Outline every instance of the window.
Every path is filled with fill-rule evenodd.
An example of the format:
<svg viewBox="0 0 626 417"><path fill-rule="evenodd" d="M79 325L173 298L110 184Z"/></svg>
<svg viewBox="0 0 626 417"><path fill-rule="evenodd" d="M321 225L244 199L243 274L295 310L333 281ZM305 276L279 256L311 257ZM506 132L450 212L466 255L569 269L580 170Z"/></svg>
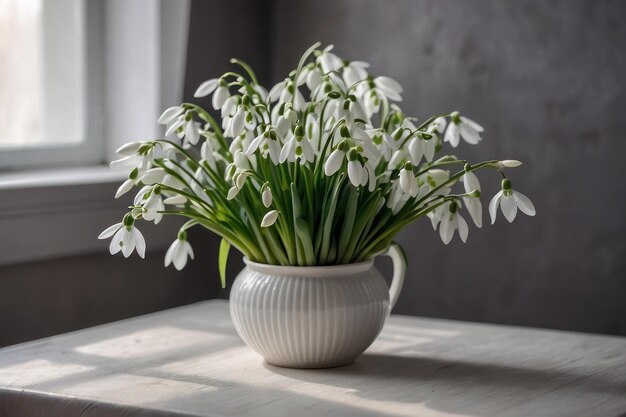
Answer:
<svg viewBox="0 0 626 417"><path fill-rule="evenodd" d="M100 157L99 152L90 150L95 145L96 135L89 131L87 120L87 108L88 80L94 86L98 84L87 77L86 45L88 38L85 30L87 17L86 2L82 0L0 0L0 127L0 166L46 165L75 162L89 162Z"/></svg>
<svg viewBox="0 0 626 417"><path fill-rule="evenodd" d="M66 256L104 250L103 243L94 238L105 225L117 218L124 201L111 201L111 197L122 178L119 172L111 172L105 162L115 158L114 150L127 141L160 137L164 132L156 121L163 109L181 102L185 68L190 0L0 0L0 229L5 236L19 236L0 250L0 265L58 256ZM175 230L157 232L154 248L166 248Z"/></svg>

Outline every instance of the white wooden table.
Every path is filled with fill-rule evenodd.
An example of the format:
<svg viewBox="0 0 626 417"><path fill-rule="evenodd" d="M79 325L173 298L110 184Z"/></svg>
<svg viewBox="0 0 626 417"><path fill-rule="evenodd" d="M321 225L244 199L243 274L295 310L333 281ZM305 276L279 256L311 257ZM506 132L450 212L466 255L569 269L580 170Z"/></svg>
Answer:
<svg viewBox="0 0 626 417"><path fill-rule="evenodd" d="M332 416L592 416L612 417L626 416L626 338L612 337L398 316L391 316L379 338L364 355L351 365L327 370L299 370L279 368L264 364L261 358L242 343L231 325L226 301L209 301L5 348L0 350L0 417L143 416L252 416L283 417Z"/></svg>

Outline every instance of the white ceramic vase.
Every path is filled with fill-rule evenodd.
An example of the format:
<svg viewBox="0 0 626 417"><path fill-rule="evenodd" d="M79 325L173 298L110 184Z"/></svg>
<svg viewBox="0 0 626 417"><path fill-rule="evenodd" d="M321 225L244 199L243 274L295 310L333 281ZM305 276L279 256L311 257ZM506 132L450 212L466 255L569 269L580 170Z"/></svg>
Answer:
<svg viewBox="0 0 626 417"><path fill-rule="evenodd" d="M406 264L401 248L394 243L385 254L393 260L394 272L390 288L373 264L373 260L348 265L299 267L266 265L245 260L246 266L236 278L230 292L230 312L235 329L246 344L262 355L267 363L278 366L298 368L318 368L338 366L352 362L359 355L375 340L399 295L404 279Z"/></svg>

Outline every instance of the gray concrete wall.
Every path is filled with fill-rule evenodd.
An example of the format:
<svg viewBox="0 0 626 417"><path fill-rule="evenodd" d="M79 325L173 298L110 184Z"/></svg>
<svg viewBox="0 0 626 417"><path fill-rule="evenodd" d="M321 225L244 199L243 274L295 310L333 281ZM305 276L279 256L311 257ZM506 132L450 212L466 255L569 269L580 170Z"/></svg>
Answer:
<svg viewBox="0 0 626 417"><path fill-rule="evenodd" d="M455 153L473 160L512 158L524 161L525 165L510 173L514 186L532 198L538 211L536 218L521 217L511 225L500 219L493 227L485 225L482 230L471 229L467 245L454 241L444 247L426 219L411 226L397 238L409 253L410 263L406 286L396 309L399 313L599 332L626 334L626 198L622 172L626 150L626 24L626 1L458 0L327 0L275 1L272 74L275 81L283 78L286 71L296 65L300 53L316 40L334 44L341 57L370 61L372 71L396 78L405 88L403 109L422 118L457 109L485 125L484 142L478 146L461 145ZM486 196L499 190L496 175L480 175Z"/></svg>

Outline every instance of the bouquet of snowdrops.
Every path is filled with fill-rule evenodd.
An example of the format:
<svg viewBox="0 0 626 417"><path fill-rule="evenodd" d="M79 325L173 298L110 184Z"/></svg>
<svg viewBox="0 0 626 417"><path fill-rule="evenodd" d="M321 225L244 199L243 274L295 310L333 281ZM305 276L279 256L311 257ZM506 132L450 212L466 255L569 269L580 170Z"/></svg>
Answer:
<svg viewBox="0 0 626 417"><path fill-rule="evenodd" d="M474 163L449 155L438 156L447 144L456 149L461 139L470 144L479 144L483 127L458 112L433 116L423 121L405 115L396 103L401 102L402 87L391 78L371 75L365 62L343 60L331 52L332 46L321 49L317 43L305 52L295 70L268 91L258 83L253 70L241 60L230 60L242 69L242 73L233 71L200 84L194 97L212 96L212 108L221 113L221 124L210 112L190 102L166 109L158 121L166 126L166 138L175 135L178 139L164 139L127 143L116 152L122 157L111 163L112 168L126 170L129 178L119 187L116 198L136 187L140 188L123 221L106 229L99 238L112 238L109 252L130 255L134 249L144 258L145 242L135 223L140 219L158 223L165 214L187 217L164 260L181 270L194 253L187 239L187 229L199 225L221 236L220 267L221 277L230 245L254 262L283 265L333 265L364 261L385 250L399 231L418 218L428 216L446 245L456 232L464 243L468 237L467 213L477 227L482 227L481 187L475 171L491 168L502 175L501 189L490 202L489 210L493 224L499 206L508 222L514 220L518 208L528 216L536 214L530 199L513 189L503 170L521 165L516 160L492 160Z"/></svg>

